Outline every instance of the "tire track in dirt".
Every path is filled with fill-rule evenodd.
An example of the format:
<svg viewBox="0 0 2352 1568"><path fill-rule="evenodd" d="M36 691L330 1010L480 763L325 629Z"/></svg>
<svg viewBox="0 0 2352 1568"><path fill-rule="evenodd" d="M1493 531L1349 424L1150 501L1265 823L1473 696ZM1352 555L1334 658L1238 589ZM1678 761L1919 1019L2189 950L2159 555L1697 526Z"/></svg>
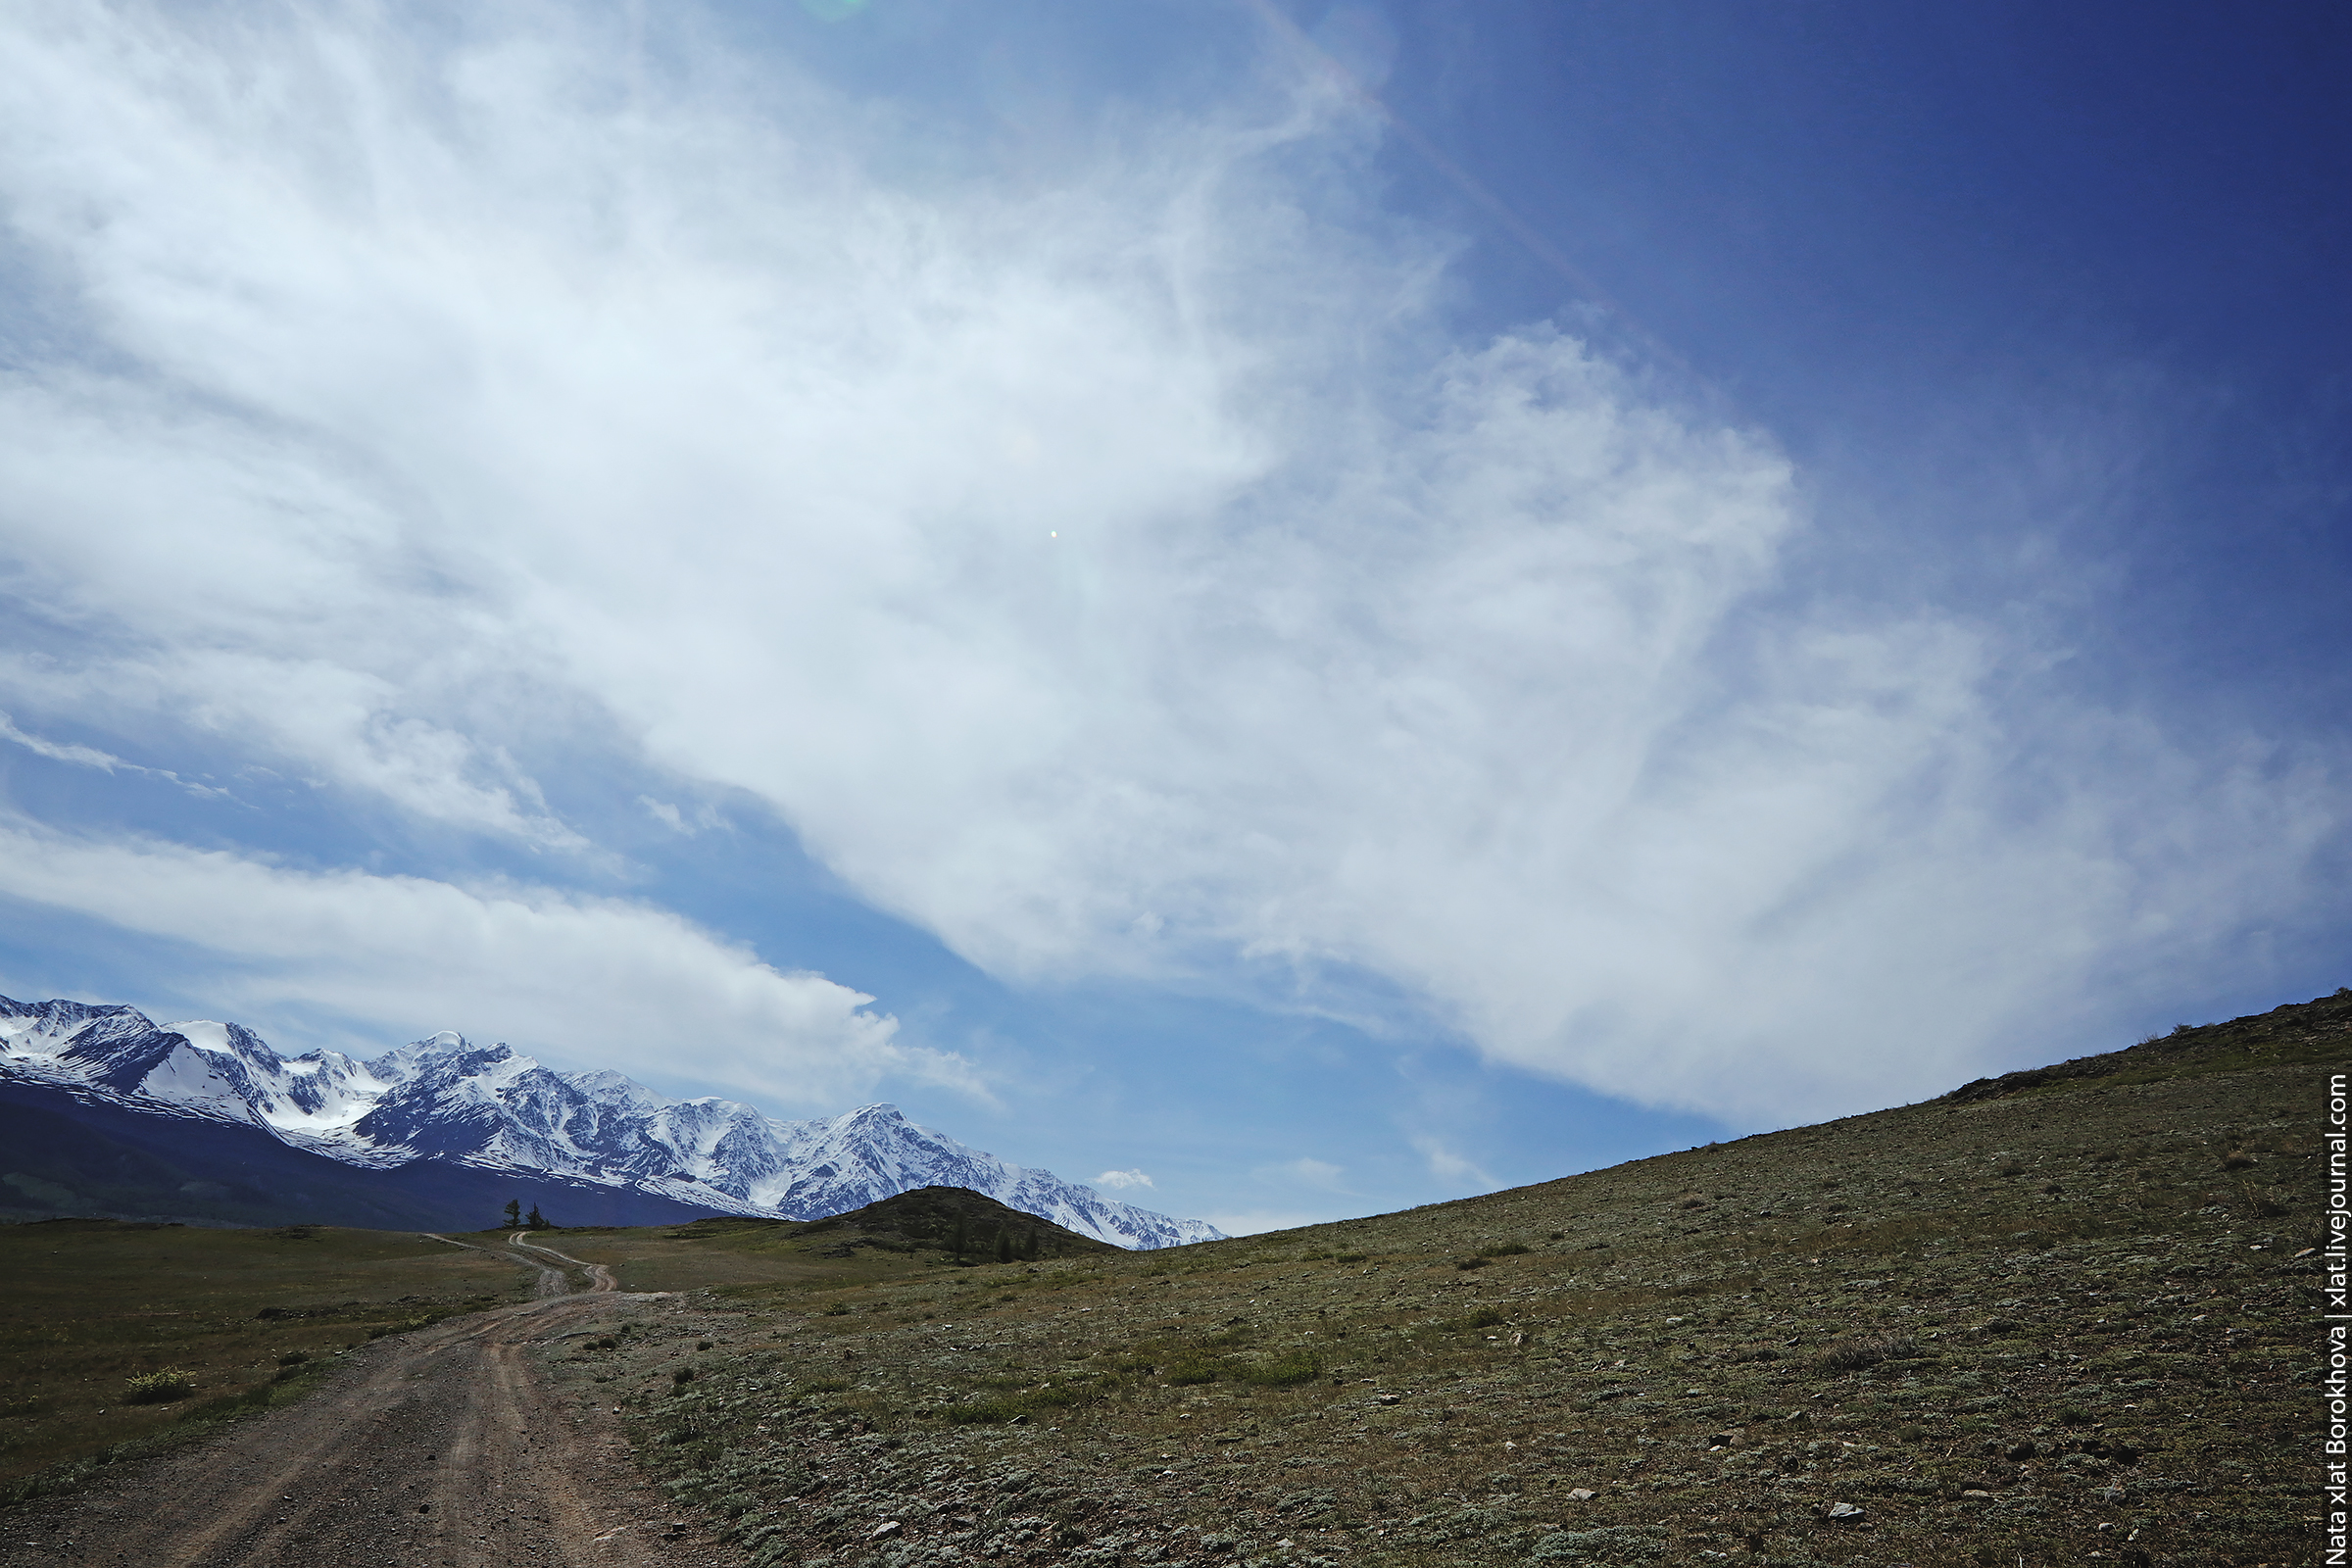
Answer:
<svg viewBox="0 0 2352 1568"><path fill-rule="evenodd" d="M544 1253L582 1270L590 1281L589 1288L591 1293L614 1292L617 1288L616 1280L606 1265L588 1263L539 1244L526 1242L519 1233L511 1239L508 1246Z"/></svg>
<svg viewBox="0 0 2352 1568"><path fill-rule="evenodd" d="M119 1564L160 1568L305 1568L348 1560L390 1568L500 1568L514 1564L560 1564L574 1568L635 1568L656 1563L740 1568L742 1555L684 1515L638 1471L610 1406L586 1407L552 1392L531 1354L593 1320L663 1311L666 1298L616 1293L609 1271L529 1243L514 1243L584 1270L595 1289L571 1294L563 1270L509 1252L565 1293L440 1323L353 1350L311 1397L231 1427L203 1446L108 1471L82 1493L14 1512L0 1526L0 1565Z"/></svg>

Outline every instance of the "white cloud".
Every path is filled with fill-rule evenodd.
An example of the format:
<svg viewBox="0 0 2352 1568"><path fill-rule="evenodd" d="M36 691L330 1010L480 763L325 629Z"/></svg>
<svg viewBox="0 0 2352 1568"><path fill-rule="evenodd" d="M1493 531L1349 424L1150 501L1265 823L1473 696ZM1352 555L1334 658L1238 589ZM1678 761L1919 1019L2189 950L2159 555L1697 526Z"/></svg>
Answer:
<svg viewBox="0 0 2352 1568"><path fill-rule="evenodd" d="M104 751L74 744L53 742L21 730L6 713L0 713L0 738L50 760L110 772L120 768L132 768L123 760Z"/></svg>
<svg viewBox="0 0 2352 1568"><path fill-rule="evenodd" d="M1260 1167L1253 1173L1259 1180L1345 1194L1348 1190L1341 1182L1345 1167L1308 1156L1301 1156L1291 1160Z"/></svg>
<svg viewBox="0 0 2352 1568"><path fill-rule="evenodd" d="M1317 976L1366 972L1497 1058L1639 1099L1762 1121L1886 1102L1967 1077L2030 1020L2062 1025L2103 989L2214 964L2250 921L2292 916L2314 846L2342 824L2341 790L2314 764L2194 744L2065 698L2036 650L1952 612L1811 605L1784 579L1785 548L1805 526L1791 470L1768 439L1690 410L1571 339L1536 329L1447 353L1432 347L1442 245L1381 223L1357 199L1369 127L1316 90L1103 141L1054 177L997 178L921 127L784 75L754 83L681 30L682 78L625 72L612 40L565 10L487 9L451 33L409 39L367 12L216 24L172 8L12 10L0 200L79 354L0 371L0 472L17 625L48 639L0 664L11 703L154 735L181 723L251 758L433 820L559 851L590 849L514 760L520 735L624 745L681 780L759 795L850 885L1006 977L1261 975L1298 1005L1341 1006Z"/></svg>
<svg viewBox="0 0 2352 1568"><path fill-rule="evenodd" d="M1119 1190L1137 1187L1152 1187L1156 1185L1150 1175L1138 1168L1124 1170L1114 1169L1105 1171L1094 1178L1092 1185Z"/></svg>
<svg viewBox="0 0 2352 1568"><path fill-rule="evenodd" d="M1490 1174L1466 1157L1456 1152L1438 1140L1424 1135L1415 1135L1409 1140L1413 1148L1421 1153L1432 1176L1447 1186L1492 1190L1501 1185Z"/></svg>
<svg viewBox="0 0 2352 1568"><path fill-rule="evenodd" d="M212 963L207 990L226 1009L303 1002L377 1026L383 1046L450 1027L552 1054L564 1062L641 1072L650 1067L730 1083L799 1106L834 1107L889 1075L988 1097L962 1058L900 1045L895 1019L865 1010L872 999L812 974L782 972L668 912L622 901L588 899L514 884L464 887L420 878L298 871L228 854L153 841L88 843L19 823L0 826L0 886L10 898L97 919L195 950Z"/></svg>

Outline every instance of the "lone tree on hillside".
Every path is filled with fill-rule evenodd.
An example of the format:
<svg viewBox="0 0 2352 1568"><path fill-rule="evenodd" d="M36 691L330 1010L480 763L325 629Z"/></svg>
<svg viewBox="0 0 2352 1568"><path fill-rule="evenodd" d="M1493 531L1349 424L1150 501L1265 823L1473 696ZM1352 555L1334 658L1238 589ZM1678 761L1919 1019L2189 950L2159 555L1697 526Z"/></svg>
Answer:
<svg viewBox="0 0 2352 1568"><path fill-rule="evenodd" d="M545 1219L535 1203L523 1222L527 1228L534 1231L552 1228L550 1222Z"/></svg>
<svg viewBox="0 0 2352 1568"><path fill-rule="evenodd" d="M518 1200L511 1200L505 1208L506 1225L510 1228L519 1228L522 1222L521 1204Z"/></svg>

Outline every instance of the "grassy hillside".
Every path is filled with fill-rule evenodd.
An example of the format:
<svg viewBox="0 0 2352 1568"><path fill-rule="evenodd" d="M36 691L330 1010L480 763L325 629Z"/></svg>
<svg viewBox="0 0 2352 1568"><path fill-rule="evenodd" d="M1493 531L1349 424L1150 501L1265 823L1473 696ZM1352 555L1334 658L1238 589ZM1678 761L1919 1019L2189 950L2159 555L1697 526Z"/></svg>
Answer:
<svg viewBox="0 0 2352 1568"><path fill-rule="evenodd" d="M1002 1562L1146 1560L1316 1564L1646 1563L2287 1563L2311 1558L2306 1479L2277 1464L2310 1446L2309 1247L2317 1237L2316 1124L2326 1067L2352 1060L2352 997L2339 996L2114 1054L2124 1065L1981 1084L1937 1102L1673 1154L1457 1203L1168 1251L955 1269L881 1250L697 1294L694 1308L570 1353L566 1373L620 1402L675 1493L725 1513L759 1562L913 1563L980 1553Z"/></svg>
<svg viewBox="0 0 2352 1568"><path fill-rule="evenodd" d="M0 1496L22 1494L24 1478L103 1455L129 1455L188 1423L236 1413L292 1397L334 1352L377 1334L517 1297L532 1277L510 1263L410 1234L318 1227L232 1230L97 1220L52 1220L0 1227ZM158 1379L140 1399L136 1378Z"/></svg>

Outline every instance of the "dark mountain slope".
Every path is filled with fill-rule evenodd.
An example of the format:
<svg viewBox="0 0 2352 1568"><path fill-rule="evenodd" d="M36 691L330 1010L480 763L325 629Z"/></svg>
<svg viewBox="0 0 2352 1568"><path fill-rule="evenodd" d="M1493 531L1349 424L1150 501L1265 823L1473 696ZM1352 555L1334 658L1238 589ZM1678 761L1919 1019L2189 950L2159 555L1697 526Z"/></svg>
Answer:
<svg viewBox="0 0 2352 1568"><path fill-rule="evenodd" d="M390 1171L356 1167L289 1147L256 1127L155 1116L35 1086L0 1082L0 1219L38 1219L66 1215L170 1220L208 1225L275 1225L301 1221L378 1229L474 1230L494 1223L510 1199L540 1207L551 1219L576 1224L647 1225L692 1220L711 1210L622 1189L485 1171L426 1160Z"/></svg>

